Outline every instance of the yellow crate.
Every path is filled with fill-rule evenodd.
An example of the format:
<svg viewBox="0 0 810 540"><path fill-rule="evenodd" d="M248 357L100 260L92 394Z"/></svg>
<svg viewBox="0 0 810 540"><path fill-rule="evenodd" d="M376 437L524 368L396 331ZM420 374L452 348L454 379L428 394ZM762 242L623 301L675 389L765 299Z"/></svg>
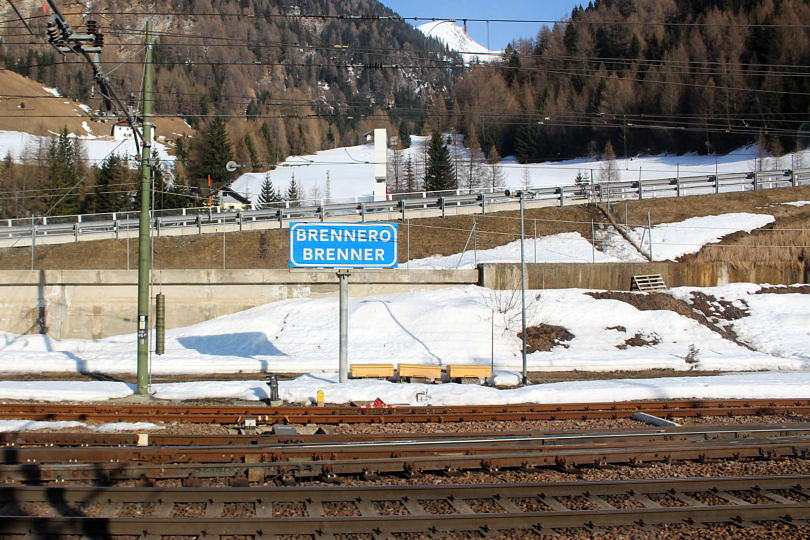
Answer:
<svg viewBox="0 0 810 540"><path fill-rule="evenodd" d="M473 365L447 365L447 374L450 379L463 378L489 378L491 375L491 366Z"/></svg>
<svg viewBox="0 0 810 540"><path fill-rule="evenodd" d="M352 364L350 367L350 378L389 378L394 376L394 366L391 364Z"/></svg>
<svg viewBox="0 0 810 540"><path fill-rule="evenodd" d="M406 377L410 377L430 379L440 379L442 374L442 366L412 364L397 364L399 378Z"/></svg>

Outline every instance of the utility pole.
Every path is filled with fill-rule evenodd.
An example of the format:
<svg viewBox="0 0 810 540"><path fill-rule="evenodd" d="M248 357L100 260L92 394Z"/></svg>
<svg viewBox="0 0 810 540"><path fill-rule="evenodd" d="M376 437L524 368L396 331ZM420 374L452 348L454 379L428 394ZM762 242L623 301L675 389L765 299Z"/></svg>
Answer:
<svg viewBox="0 0 810 540"><path fill-rule="evenodd" d="M138 268L138 294L137 365L137 395L148 395L149 371L149 331L148 318L150 306L149 288L150 279L150 186L152 175L151 158L152 122L152 20L146 22L146 53L144 83L143 123L143 141L141 163L141 174L139 231Z"/></svg>

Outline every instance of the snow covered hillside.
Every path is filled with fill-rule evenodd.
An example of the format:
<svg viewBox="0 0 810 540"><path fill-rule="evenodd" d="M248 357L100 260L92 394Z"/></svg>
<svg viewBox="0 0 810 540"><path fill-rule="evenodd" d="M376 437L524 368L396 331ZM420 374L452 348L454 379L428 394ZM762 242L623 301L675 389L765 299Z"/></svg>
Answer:
<svg viewBox="0 0 810 540"><path fill-rule="evenodd" d="M374 167L373 143L321 151L310 155L290 157L271 171L243 174L231 185L234 190L256 202L263 182L268 178L276 190L285 193L293 177L307 200L337 203L372 200ZM720 173L732 173L798 167L810 164L810 150L782 156L760 159L755 147L745 147L724 156L701 156L696 154L644 156L617 160L617 171L620 180L669 178ZM581 158L565 161L521 164L513 157L507 157L496 166L502 183L497 189L524 187L549 187L574 185L578 173L590 178L591 174L598 176L602 162L595 158ZM465 146L463 135L448 136L451 156L457 165L460 187L464 187L464 169L473 157ZM399 151L402 165L410 159L419 172L430 137L413 135L410 148ZM389 149L389 164L393 152Z"/></svg>
<svg viewBox="0 0 810 540"><path fill-rule="evenodd" d="M417 29L427 36L435 38L439 40L451 50L456 51L461 53L465 63L479 62L484 63L499 60L503 51L491 51L474 40L465 32L464 28L458 26L452 21L433 21L428 23L417 26Z"/></svg>

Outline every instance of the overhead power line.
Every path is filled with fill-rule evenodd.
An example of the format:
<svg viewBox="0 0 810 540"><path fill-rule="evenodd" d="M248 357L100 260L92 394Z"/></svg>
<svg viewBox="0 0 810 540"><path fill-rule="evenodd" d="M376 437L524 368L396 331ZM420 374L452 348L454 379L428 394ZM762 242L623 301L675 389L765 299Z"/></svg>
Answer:
<svg viewBox="0 0 810 540"><path fill-rule="evenodd" d="M118 11L106 10L98 13L105 16L162 17L206 17L252 19L266 20L271 19L283 19L302 20L300 19L371 22L407 21L422 22L448 22L506 24L533 24L548 25L576 23L592 26L604 25L619 26L645 26L731 28L809 28L810 24L800 22L792 23L727 23L688 21L680 22L672 21L601 19L578 18L573 22L569 18L557 19L486 18L461 17L453 16L448 17L418 16L403 17L397 14L388 15L359 13L334 15L309 13L250 13L245 10L231 13L223 11L213 12L178 11L149 12L137 11ZM66 15L79 17L87 14L83 12L70 12ZM35 20L43 17L42 15L30 16L27 20ZM15 21L0 21L0 25Z"/></svg>

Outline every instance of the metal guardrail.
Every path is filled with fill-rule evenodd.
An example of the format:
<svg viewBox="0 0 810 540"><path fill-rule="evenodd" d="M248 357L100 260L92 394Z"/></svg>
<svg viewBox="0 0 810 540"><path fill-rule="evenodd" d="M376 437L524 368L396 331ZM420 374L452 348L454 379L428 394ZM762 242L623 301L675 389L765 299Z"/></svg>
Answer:
<svg viewBox="0 0 810 540"><path fill-rule="evenodd" d="M231 225L241 231L244 226L266 223L270 227L274 226L283 227L293 220L321 220L344 216L364 221L382 213L394 214L404 221L411 212L418 210L439 210L444 218L450 208L479 207L484 215L493 207L515 202L515 198L506 196L501 192L484 192L462 193L458 191L411 194L405 198L395 194L391 200L298 205L288 202L276 207L251 210L224 210L218 207L210 207L152 211L151 222L158 236L166 230L186 229L202 234L214 226ZM810 169L797 169L723 174L551 187L529 188L531 200L563 206L570 202L624 200L757 190L810 184ZM121 235L130 236L138 229L138 212L132 212L10 219L0 227L0 244L29 247L39 239L47 241L59 237L61 242L105 237L118 239Z"/></svg>

